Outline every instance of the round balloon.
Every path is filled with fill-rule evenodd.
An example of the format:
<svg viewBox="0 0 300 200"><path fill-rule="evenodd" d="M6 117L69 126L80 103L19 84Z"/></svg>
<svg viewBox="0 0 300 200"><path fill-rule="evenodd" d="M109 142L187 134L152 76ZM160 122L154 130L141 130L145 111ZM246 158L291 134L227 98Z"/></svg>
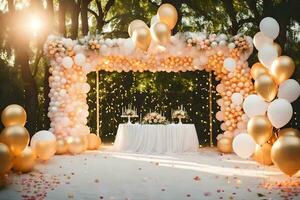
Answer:
<svg viewBox="0 0 300 200"><path fill-rule="evenodd" d="M1 159L0 166L0 176L6 173L11 169L12 165L13 156L12 155L9 148L6 144L2 143L0 143L0 161Z"/></svg>
<svg viewBox="0 0 300 200"><path fill-rule="evenodd" d="M12 126L10 126L5 128L2 132L0 136L0 141L5 144L8 145L13 155L19 155L25 148L29 143L30 136L27 130L27 129L22 126L16 125Z"/></svg>
<svg viewBox="0 0 300 200"><path fill-rule="evenodd" d="M279 34L279 25L277 21L274 18L270 17L266 17L262 19L259 25L260 30L268 37L273 38L271 39L276 39Z"/></svg>
<svg viewBox="0 0 300 200"><path fill-rule="evenodd" d="M274 60L274 61L271 66L271 73L275 78L276 82L279 84L286 80L290 78L294 72L295 68L295 65L294 60L287 56L281 56Z"/></svg>
<svg viewBox="0 0 300 200"><path fill-rule="evenodd" d="M274 60L278 57L278 53L276 48L275 48L273 44L266 44L262 46L258 53L258 57L260 62L266 67L270 68Z"/></svg>
<svg viewBox="0 0 300 200"><path fill-rule="evenodd" d="M128 28L128 32L130 37L132 36L133 32L136 28L143 27L149 28L148 27L147 25L144 21L137 19L135 20L134 20L129 24Z"/></svg>
<svg viewBox="0 0 300 200"><path fill-rule="evenodd" d="M13 163L13 169L14 171L23 172L30 172L33 168L35 164L36 156L35 152L34 151L31 147L26 147L22 152L22 153L14 158Z"/></svg>
<svg viewBox="0 0 300 200"><path fill-rule="evenodd" d="M30 145L34 150L36 154L38 159L44 161L48 160L55 154L56 150L56 138L54 134L49 131L43 130L34 134L31 140Z"/></svg>
<svg viewBox="0 0 300 200"><path fill-rule="evenodd" d="M152 38L155 42L156 42L161 45L165 45L170 42L171 32L169 28L166 24L162 22L159 22L150 27L152 28L150 30Z"/></svg>
<svg viewBox="0 0 300 200"><path fill-rule="evenodd" d="M75 58L74 56L74 61L76 65L81 66L83 66L85 64L86 58L84 54L80 53L78 54L76 54Z"/></svg>
<svg viewBox="0 0 300 200"><path fill-rule="evenodd" d="M272 38L266 36L263 32L259 32L255 34L253 38L253 43L257 50L260 50L263 45L267 44L271 44L273 43L273 39L270 39Z"/></svg>
<svg viewBox="0 0 300 200"><path fill-rule="evenodd" d="M72 58L68 56L67 56L63 58L62 63L63 66L68 69L72 67L74 63Z"/></svg>
<svg viewBox="0 0 300 200"><path fill-rule="evenodd" d="M256 146L255 152L253 158L259 163L265 165L270 165L272 164L271 153L272 145L268 143L265 143L265 144L261 146L259 145Z"/></svg>
<svg viewBox="0 0 300 200"><path fill-rule="evenodd" d="M219 141L218 139L217 147L220 152L225 153L231 153L233 151L232 146L232 139L227 137L222 137Z"/></svg>
<svg viewBox="0 0 300 200"><path fill-rule="evenodd" d="M150 31L148 27L139 27L134 30L132 35L132 39L137 48L138 48L144 51L147 51L151 43L151 35Z"/></svg>
<svg viewBox="0 0 300 200"><path fill-rule="evenodd" d="M247 132L250 134L257 144L262 145L264 144L271 138L272 134L272 129L273 129L272 125L266 116L262 116L262 115L260 116L255 116L251 118L248 122L247 127Z"/></svg>
<svg viewBox="0 0 300 200"><path fill-rule="evenodd" d="M271 152L271 156L272 160L277 167L283 172L288 175L291 176L298 172L300 168L300 158L299 154L300 150L300 138L298 137L286 135L279 138L276 141L273 145Z"/></svg>
<svg viewBox="0 0 300 200"><path fill-rule="evenodd" d="M232 58L226 58L224 61L223 65L225 69L231 72L234 72L236 65L236 61Z"/></svg>
<svg viewBox="0 0 300 200"><path fill-rule="evenodd" d="M287 124L291 119L293 114L293 109L291 105L287 100L279 98L270 103L269 108L268 106L267 114L270 121L275 128L280 128Z"/></svg>
<svg viewBox="0 0 300 200"><path fill-rule="evenodd" d="M168 25L169 29L173 29L177 23L178 15L176 8L172 5L167 3L163 4L159 7L157 14L159 21L163 22Z"/></svg>
<svg viewBox="0 0 300 200"><path fill-rule="evenodd" d="M270 102L276 97L278 89L278 87L276 83L272 77L271 75L267 74L262 74L256 79L254 84L255 90L258 94L259 95L265 99L266 101Z"/></svg>
<svg viewBox="0 0 300 200"><path fill-rule="evenodd" d="M88 149L90 150L94 150L99 148L101 144L101 140L100 137L99 137L95 134L92 133L87 136L88 140Z"/></svg>
<svg viewBox="0 0 300 200"><path fill-rule="evenodd" d="M85 149L85 142L83 137L79 136L70 136L67 140L68 145L68 149L71 154L78 154L82 153Z"/></svg>
<svg viewBox="0 0 300 200"><path fill-rule="evenodd" d="M56 142L56 154L66 154L68 151L68 146L66 141L62 138L58 138Z"/></svg>
<svg viewBox="0 0 300 200"><path fill-rule="evenodd" d="M298 82L296 80L292 79L289 79L283 82L279 85L278 93L278 97L281 98L285 99L291 103L298 99L298 98L300 94L300 86Z"/></svg>
<svg viewBox="0 0 300 200"><path fill-rule="evenodd" d="M26 111L21 106L14 104L7 106L3 111L1 115L1 120L4 126L6 127L16 125L24 126L26 122L27 114L26 116Z"/></svg>
<svg viewBox="0 0 300 200"><path fill-rule="evenodd" d="M287 128L283 129L278 132L278 137L287 136L293 136L300 137L300 131L296 129L292 128Z"/></svg>
<svg viewBox="0 0 300 200"><path fill-rule="evenodd" d="M239 93L233 93L231 97L231 99L233 103L233 104L237 105L241 105L243 102L243 96Z"/></svg>
<svg viewBox="0 0 300 200"><path fill-rule="evenodd" d="M240 157L245 159L250 157L255 151L256 146L255 142L251 136L249 134L245 133L240 133L242 134L238 134L233 140L233 149L236 154Z"/></svg>
<svg viewBox="0 0 300 200"><path fill-rule="evenodd" d="M267 74L269 73L269 69L262 65L262 64L258 62L256 63L251 67L251 71L250 72L253 79L256 80L259 76L263 74Z"/></svg>
<svg viewBox="0 0 300 200"><path fill-rule="evenodd" d="M247 115L248 117L252 117L258 115L264 115L266 112L268 107L268 103L265 102L263 98L257 95L253 94L252 94L248 96L247 96L244 101L243 104L243 109Z"/></svg>

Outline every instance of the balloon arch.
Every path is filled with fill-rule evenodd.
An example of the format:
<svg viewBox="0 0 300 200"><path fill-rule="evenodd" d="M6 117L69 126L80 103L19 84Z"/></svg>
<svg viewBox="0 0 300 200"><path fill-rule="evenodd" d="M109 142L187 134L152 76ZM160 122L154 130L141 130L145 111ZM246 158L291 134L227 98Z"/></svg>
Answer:
<svg viewBox="0 0 300 200"><path fill-rule="evenodd" d="M87 74L91 72L100 70L121 72L136 71L140 72L145 71L156 72L160 71L171 72L180 72L202 70L209 72L213 71L216 78L220 83L217 87L217 92L223 97L216 102L222 108L217 114L217 119L224 121L221 126L225 136L231 137L241 132L245 132L248 118L244 113L242 106L243 100L250 94L254 92L254 88L247 60L253 49L252 41L250 37L242 35L237 35L233 37L229 37L224 34L214 34L208 35L199 32L195 33L179 33L170 38L170 42L166 45L162 46L152 42L148 50L144 51L136 47L131 38L105 39L100 36L87 36L78 40L73 40L56 36L50 35L45 45L45 53L50 59L50 74L49 83L51 88L49 96L51 100L48 115L51 120L51 132L58 136L66 137L72 135L87 135L90 131L86 121L89 114L86 100L90 87L87 81Z"/></svg>

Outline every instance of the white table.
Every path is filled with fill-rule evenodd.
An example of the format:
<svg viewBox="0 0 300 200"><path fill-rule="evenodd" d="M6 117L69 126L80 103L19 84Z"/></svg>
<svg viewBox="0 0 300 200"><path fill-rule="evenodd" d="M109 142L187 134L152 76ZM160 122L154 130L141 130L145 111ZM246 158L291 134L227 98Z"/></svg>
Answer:
<svg viewBox="0 0 300 200"><path fill-rule="evenodd" d="M120 124L117 133L113 148L116 151L141 152L139 153L176 153L193 152L197 152L199 145L198 139L195 127L193 124L179 124L157 125L126 124Z"/></svg>

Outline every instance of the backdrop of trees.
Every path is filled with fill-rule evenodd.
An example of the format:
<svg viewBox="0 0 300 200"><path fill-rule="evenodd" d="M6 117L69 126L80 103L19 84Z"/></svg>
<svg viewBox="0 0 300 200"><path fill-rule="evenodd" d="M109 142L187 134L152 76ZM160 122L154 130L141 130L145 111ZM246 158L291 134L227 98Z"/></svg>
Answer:
<svg viewBox="0 0 300 200"><path fill-rule="evenodd" d="M141 19L149 24L152 16L156 14L157 9L161 3L171 3L176 7L179 13L179 19L173 33L180 31L202 31L219 33L221 32L234 35L240 32L253 36L258 30L258 26L261 19L267 16L273 16L280 24L280 35L276 40L284 49L284 54L290 55L295 60L297 67L294 77L299 81L300 49L300 4L298 0L0 0L0 110L12 103L18 103L26 108L28 115L27 127L32 134L38 130L48 128L50 123L47 114L47 110L49 102L48 70L49 66L47 61L43 56L43 46L48 34L58 34L75 39L88 34L102 34L106 37L128 37L127 26L134 19ZM208 124L201 117L201 112L205 112L207 101L207 90L207 74L203 72L191 73L136 73L112 73L100 72L101 133L112 140L117 125L120 121L119 115L120 110L119 105L132 102L141 106L145 111L150 108L155 109L167 110L184 102L188 102L186 106L192 110L190 122L196 123L199 131L207 133ZM95 124L95 91L92 91L89 95L90 112L91 111L89 124L94 132ZM28 25L30 17L38 17L42 22L41 28L35 35ZM89 74L89 83L95 87L95 74ZM293 107L296 112L300 112L299 99ZM255 53L249 60L251 65L257 59ZM299 127L298 120L294 118L291 124ZM299 113L295 115L299 121ZM217 122L214 130L218 130ZM196 112L200 112L197 118ZM214 109L218 109L215 104Z"/></svg>

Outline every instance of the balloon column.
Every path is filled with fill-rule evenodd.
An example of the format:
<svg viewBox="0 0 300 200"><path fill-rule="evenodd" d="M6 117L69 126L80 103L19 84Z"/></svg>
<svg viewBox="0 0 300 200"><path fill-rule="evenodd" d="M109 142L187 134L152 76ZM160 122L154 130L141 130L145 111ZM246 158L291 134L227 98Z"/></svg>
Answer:
<svg viewBox="0 0 300 200"><path fill-rule="evenodd" d="M298 130L289 128L287 129L280 129L288 123L292 117L293 113L293 109L291 103L299 97L300 93L300 85L296 80L290 79L295 69L295 65L291 57L281 55L282 51L280 46L273 41L279 35L279 25L276 20L270 17L265 17L260 23L260 31L254 37L253 42L258 51L258 58L260 62L254 64L251 69L251 75L254 80L254 85L256 94L249 95L245 100L243 104L243 108L246 114L250 119L247 124L247 131L253 138L257 145L254 156L254 159L263 164L270 164L273 162L282 171L290 176L296 173L300 168L300 135ZM244 146L241 142L240 147Z"/></svg>
<svg viewBox="0 0 300 200"><path fill-rule="evenodd" d="M171 35L171 31L177 23L178 14L176 8L170 4L166 3L161 5L157 11L157 15L153 17L151 21L151 25L150 30L146 23L141 20L134 20L129 24L128 31L129 35L132 39L132 40L136 47L144 51L147 51L152 41L156 44L162 46L167 45L170 41Z"/></svg>

